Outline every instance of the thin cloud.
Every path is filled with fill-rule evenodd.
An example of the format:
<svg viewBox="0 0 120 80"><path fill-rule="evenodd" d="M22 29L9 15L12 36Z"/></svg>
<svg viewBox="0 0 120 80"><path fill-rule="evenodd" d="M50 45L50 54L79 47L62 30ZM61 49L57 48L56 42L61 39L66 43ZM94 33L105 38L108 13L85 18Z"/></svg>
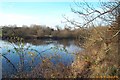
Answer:
<svg viewBox="0 0 120 80"><path fill-rule="evenodd" d="M23 15L14 14L10 14L0 13L0 23L1 21L0 25L5 25L14 24L18 24L16 25L21 26L23 24L28 24L32 21L30 20L33 20L33 18L29 16Z"/></svg>
<svg viewBox="0 0 120 80"><path fill-rule="evenodd" d="M0 25L3 25L1 26L6 25L12 25L16 24L17 26L28 25L28 26L32 24L45 25L53 27L56 25L60 25L62 20L62 15L61 17L59 16L54 16L46 15L48 16L44 15L36 16L30 15L26 15L16 14L12 14L6 13L8 14L4 13L0 13L0 23L1 21Z"/></svg>

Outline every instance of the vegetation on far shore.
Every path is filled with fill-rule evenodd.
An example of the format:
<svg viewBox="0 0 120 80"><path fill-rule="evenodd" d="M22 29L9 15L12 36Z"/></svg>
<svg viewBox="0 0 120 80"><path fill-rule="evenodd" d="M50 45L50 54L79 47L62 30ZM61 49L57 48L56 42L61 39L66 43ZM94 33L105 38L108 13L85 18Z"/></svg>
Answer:
<svg viewBox="0 0 120 80"><path fill-rule="evenodd" d="M68 28L62 29L57 28L57 30L56 30L52 28L40 25L34 25L31 27L19 27L15 26L17 27L10 26L12 27L3 26L2 29L2 39L10 39L10 38L15 36L18 37L25 39L23 40L34 39L54 39L52 40L56 39L54 40L67 39L81 39L81 40L85 38L81 37L83 36L85 37L89 35L86 35L85 30L87 33L87 29L76 29L72 30ZM81 34L82 36L80 37Z"/></svg>

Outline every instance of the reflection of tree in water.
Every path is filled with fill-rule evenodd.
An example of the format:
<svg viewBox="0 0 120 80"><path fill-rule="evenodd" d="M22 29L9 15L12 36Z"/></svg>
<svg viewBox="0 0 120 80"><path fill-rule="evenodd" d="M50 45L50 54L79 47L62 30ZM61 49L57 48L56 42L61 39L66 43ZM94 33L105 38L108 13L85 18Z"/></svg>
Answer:
<svg viewBox="0 0 120 80"><path fill-rule="evenodd" d="M59 40L58 43L64 45L64 47L69 46L70 46L71 42L72 41L68 40L62 39L64 40Z"/></svg>
<svg viewBox="0 0 120 80"><path fill-rule="evenodd" d="M43 45L47 44L56 43L63 45L66 47L66 46L70 46L71 44L72 43L73 43L78 46L78 43L80 43L80 41L72 39L68 39L54 40L48 39L44 40L40 40L36 39L34 40L27 40L26 43L30 43L34 45Z"/></svg>
<svg viewBox="0 0 120 80"><path fill-rule="evenodd" d="M62 40L61 42L60 40L57 44L56 46L52 47L51 47L48 49L46 49L42 51L38 51L34 49L31 48L32 45L25 47L23 47L27 44L25 43L11 43L14 48L12 49L14 50L9 49L11 50L8 50L8 54L9 52L11 56L13 53L14 53L18 55L19 56L19 60L21 60L17 62L18 64L18 66L16 66L17 64L16 63L14 64L7 56L6 58L6 53L2 53L5 54L3 56L6 61L11 65L11 69L12 67L15 71L14 75L15 74L20 75L24 74L24 73L26 69L27 68L28 70L28 67L26 67L25 59L26 60L27 60L26 57L28 55L29 55L28 58L29 56L34 63L34 60L37 60L39 56L40 56L43 61L45 57L45 56L40 54L45 53L46 53L47 50L53 50L58 51L61 50L63 52L68 53L66 49L65 49L68 45L69 47L71 43L70 42L66 40ZM51 56L53 57L49 58L51 57L48 57L49 61L51 58L56 60L55 61L57 61L58 57L60 57L60 55L58 55L57 51L56 54ZM27 63L28 66L29 64L30 69L33 69L31 67L33 66L32 62L31 64ZM61 44L63 45L60 47L57 47L57 45L59 46ZM18 45L18 47L15 46ZM30 62L32 61L27 61L29 62ZM10 73L9 77L11 75ZM6 77L8 77L7 74ZM60 42L62 43L58 43ZM36 54L37 53L39 54ZM58 61L59 62L59 59Z"/></svg>
<svg viewBox="0 0 120 80"><path fill-rule="evenodd" d="M18 66L15 66L18 64L15 64L7 57L6 56L7 53L3 53L2 56L10 66L9 67L10 69L14 69L13 70L12 72L14 72L10 74L8 70L8 72L5 72L5 74L3 74L4 79L6 77L13 77L9 75L13 75L16 74L14 75L18 74L22 75L23 72L24 74L26 67L25 68L26 63L25 65L25 59L28 54L29 56L32 60L32 63L34 62L35 57L37 57L39 55L41 58L42 61L44 58L41 54L44 52L46 52L46 51L51 49L52 48L48 49L44 50L45 51L38 52L37 50L26 48L16 48L14 45L14 50L16 51L10 50L8 50L8 53L12 54L15 53L19 56ZM32 67L33 65L34 64L29 65L31 64L27 64L30 66L28 67ZM37 53L39 54L36 54Z"/></svg>

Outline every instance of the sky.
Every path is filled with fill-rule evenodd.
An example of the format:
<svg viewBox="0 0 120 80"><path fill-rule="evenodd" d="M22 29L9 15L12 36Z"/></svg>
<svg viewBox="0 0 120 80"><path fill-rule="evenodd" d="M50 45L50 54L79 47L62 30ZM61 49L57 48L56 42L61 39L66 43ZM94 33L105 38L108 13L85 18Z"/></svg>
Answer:
<svg viewBox="0 0 120 80"><path fill-rule="evenodd" d="M49 26L51 27L55 27L57 25L63 26L67 23L61 23L65 21L64 17L63 19L63 15L64 15L72 19L72 18L76 18L77 19L75 14L71 12L71 10L70 6L74 7L74 8L78 7L72 2L74 1L65 2L67 1L63 2L15 2L11 0L10 0L11 2L4 1L2 2L1 0L0 5L0 25L10 25L8 24L12 25L16 24L17 26L28 25L28 26L32 24L43 25ZM93 4L97 5L96 2L92 2Z"/></svg>
<svg viewBox="0 0 120 80"><path fill-rule="evenodd" d="M0 22L3 22L1 23L0 24L1 25L14 24L18 24L16 25L20 26L24 24L25 25L36 24L47 25L51 26L60 25L62 20L63 20L62 14L63 15L68 14L66 15L71 15L70 4L73 4L70 2L55 2L57 3L51 2L3 2L1 3L0 4Z"/></svg>

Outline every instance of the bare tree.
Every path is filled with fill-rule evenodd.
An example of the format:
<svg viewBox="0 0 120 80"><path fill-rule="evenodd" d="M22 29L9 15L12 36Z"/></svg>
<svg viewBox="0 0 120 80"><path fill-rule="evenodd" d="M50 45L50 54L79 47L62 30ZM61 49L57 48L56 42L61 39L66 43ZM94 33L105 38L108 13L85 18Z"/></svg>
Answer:
<svg viewBox="0 0 120 80"><path fill-rule="evenodd" d="M106 22L108 23L106 24L110 24L114 22L117 23L115 22L120 22L118 21L117 21L120 14L120 2L118 1L114 1L116 2L101 2L98 4L102 6L100 10L98 9L97 9L91 5L92 4L86 2L82 3L74 2L75 4L79 9L80 10L77 10L71 7L71 11L76 14L82 19L86 21L82 24L78 21L76 20L69 20L68 18L64 17L67 21L74 25L76 25L76 27L83 27L87 26L88 28L88 25L92 24L95 20L99 19L102 20L102 24L104 20Z"/></svg>
<svg viewBox="0 0 120 80"><path fill-rule="evenodd" d="M98 45L100 43L104 44L104 48L100 48L99 47L99 51L97 51L98 54L100 50L101 51L100 49L103 49L103 52L108 53L108 51L112 51L112 49L110 48L114 48L109 46L114 46L112 45L108 45L114 42L112 42L113 40L117 41L118 45L118 48L119 48L120 44L120 38L117 37L120 37L120 31L120 1L118 0L113 1L115 2L99 2L99 8L97 8L91 4L87 2L74 2L75 4L78 8L71 7L71 11L76 14L79 18L83 20L83 22L78 21L77 19L75 20L71 20L66 17L67 16L62 16L65 18L66 22L68 22L75 26L76 27L77 27L84 30L85 29L87 31L90 31L91 26L94 30L95 30L97 35L100 38L96 39L98 37L92 38L82 36L86 39L87 40L93 40L91 44L86 48L92 49L89 47L93 46L92 47L96 44ZM107 28L104 32L100 30L95 26L101 26L99 25L107 26ZM119 59L120 56L119 51L118 52L117 58ZM112 54L114 55L114 51L115 51L119 49L117 49L114 49ZM118 63L118 69L119 67L120 61L118 61L119 65ZM110 33L112 32L112 34L108 34ZM119 40L114 40L116 39L119 38L117 39ZM89 32L88 32L89 35L90 32ZM87 30L88 28L89 30ZM83 35L79 35L81 36ZM103 45L101 46L103 47ZM118 74L120 74L119 72ZM89 44L89 41L88 42ZM119 71L120 73L120 70Z"/></svg>
<svg viewBox="0 0 120 80"><path fill-rule="evenodd" d="M76 27L82 28L82 29L86 27L86 28L90 27L94 27L94 29L101 35L105 35L103 34L99 31L96 29L95 24L96 23L98 23L98 25L103 24L109 26L109 29L113 29L115 30L116 28L116 33L108 38L101 36L101 39L105 41L107 46L109 44L107 43L111 41L106 41L106 40L110 40L117 36L120 31L120 1L116 0L115 2L99 2L99 4L101 8L96 9L94 6L89 3L85 2L84 3L74 2L75 4L79 9L79 10L72 7L71 6L71 11L76 14L83 20L85 21L82 23L76 20L71 20L67 18L64 15L65 20L70 23Z"/></svg>

